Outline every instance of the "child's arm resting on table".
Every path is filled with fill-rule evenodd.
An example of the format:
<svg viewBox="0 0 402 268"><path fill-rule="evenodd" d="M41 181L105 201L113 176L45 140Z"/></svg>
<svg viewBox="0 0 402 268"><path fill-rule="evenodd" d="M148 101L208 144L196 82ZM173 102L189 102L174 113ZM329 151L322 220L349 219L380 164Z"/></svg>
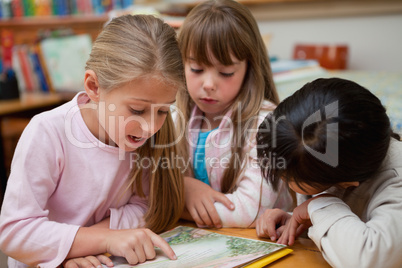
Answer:
<svg viewBox="0 0 402 268"><path fill-rule="evenodd" d="M263 213L266 209L279 208L286 210L290 209L292 204L292 200L285 184L281 182L276 193L263 177L262 178L260 169L257 158L256 149L252 147L252 151L244 156L249 159L244 160L247 166L244 169L237 180L236 188L232 193L224 194L234 205L235 209L231 210L219 203L215 203L215 207L221 219L223 227L240 227L247 228L254 227L255 223L254 219L261 213Z"/></svg>
<svg viewBox="0 0 402 268"><path fill-rule="evenodd" d="M219 202L228 208L227 209L233 210L234 206L230 200L224 194L214 190L208 185L202 182L197 179L189 177L185 177L185 199L186 207L182 215L182 218L188 220L193 220L199 227L203 227L207 226L220 228L222 225L220 217L214 205L215 202Z"/></svg>
<svg viewBox="0 0 402 268"><path fill-rule="evenodd" d="M293 245L296 238L299 236L307 229L311 226L310 218L307 209L309 202L316 198L326 196L332 196L328 194L323 194L312 198L311 198L304 202L302 204L295 208L292 214L279 209L267 209L258 219L256 225L256 231L258 236L270 238L272 241L276 241L278 238L278 243L288 245Z"/></svg>
<svg viewBox="0 0 402 268"><path fill-rule="evenodd" d="M398 249L402 247L402 230L400 222L402 218L402 202L400 191L402 187L401 182L398 182L399 186L388 187L388 192L383 190L382 198L378 198L378 194L368 203L367 216L367 221L363 221L355 214L350 209L341 199L317 210L310 212L310 208L315 202L311 202L309 209L312 225L308 234L322 252L324 257L332 266L337 267L402 267L402 259ZM399 194L391 193L392 190L399 191ZM324 200L317 200L317 202Z"/></svg>
<svg viewBox="0 0 402 268"><path fill-rule="evenodd" d="M250 163L251 166L246 167L238 179L237 187L233 193L225 194L214 190L208 185L193 178L185 177L185 186L186 206L189 213L197 224L199 226L230 227L250 227L258 212L269 208L278 207L285 208L292 205L291 197L283 183L276 193L261 176L261 172L257 160L256 151L254 147L250 153L245 156L249 158L245 163Z"/></svg>

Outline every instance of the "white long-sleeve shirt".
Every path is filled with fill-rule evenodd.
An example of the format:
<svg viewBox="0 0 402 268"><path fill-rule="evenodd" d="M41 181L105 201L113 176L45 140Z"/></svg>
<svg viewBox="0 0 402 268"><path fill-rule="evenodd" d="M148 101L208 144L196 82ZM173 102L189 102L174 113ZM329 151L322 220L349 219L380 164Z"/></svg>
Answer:
<svg viewBox="0 0 402 268"><path fill-rule="evenodd" d="M9 256L9 268L35 266L54 268L61 264L69 252L79 226L90 226L110 216L110 229L134 228L143 226L143 216L147 209L147 201L128 191L125 192L132 154L119 152L119 148L107 145L101 142L89 131L79 111L78 104L86 103L89 99L85 93L79 93L73 100L55 109L38 115L33 118L21 136L15 152L0 217L0 249ZM149 189L144 189L146 194Z"/></svg>
<svg viewBox="0 0 402 268"><path fill-rule="evenodd" d="M322 252L324 257L332 267L377 267L398 268L402 267L402 148L402 142L392 141L388 155L379 174L361 184L353 190L340 191L332 188L328 192L338 197L324 197L313 200L309 203L308 210L313 226L309 228L308 235L315 243Z"/></svg>
<svg viewBox="0 0 402 268"><path fill-rule="evenodd" d="M243 149L245 155L243 160L237 159L235 164L244 166L243 171L236 180L236 190L232 193L226 194L226 197L234 204L235 208L233 211L229 209L221 203L215 202L215 207L220 217L223 227L254 227L255 223L254 219L263 213L266 209L279 208L288 211L292 206L292 198L285 184L281 182L277 192L273 191L272 187L266 180L262 178L261 171L257 158L256 142L255 137L258 129L251 129L252 125L248 130L250 135L246 145ZM215 190L221 192L221 182L225 171L231 157L231 131L238 131L236 126L230 121L231 111L229 111L223 118L218 128L214 130L208 135L205 146L205 159L207 173L211 187ZM203 116L202 111L195 106L192 112L188 127L189 155L189 163L193 163L194 152L197 142ZM275 109L275 105L265 100L264 105L264 110L259 111L257 127L263 121L269 110Z"/></svg>

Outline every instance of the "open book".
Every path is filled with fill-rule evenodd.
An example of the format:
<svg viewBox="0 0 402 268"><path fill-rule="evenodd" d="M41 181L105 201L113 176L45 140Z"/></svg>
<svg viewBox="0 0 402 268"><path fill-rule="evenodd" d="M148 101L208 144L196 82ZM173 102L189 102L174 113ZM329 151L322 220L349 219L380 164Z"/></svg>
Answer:
<svg viewBox="0 0 402 268"><path fill-rule="evenodd" d="M219 234L202 229L181 226L175 228L160 235L170 244L175 253L178 260L170 260L161 250L157 249L157 255L155 259L141 264L135 265L135 267L178 267L182 268L209 267L261 267L282 257L293 251L284 245L262 241L230 236ZM128 264L124 258L120 257L111 257L115 267L125 268L134 267Z"/></svg>

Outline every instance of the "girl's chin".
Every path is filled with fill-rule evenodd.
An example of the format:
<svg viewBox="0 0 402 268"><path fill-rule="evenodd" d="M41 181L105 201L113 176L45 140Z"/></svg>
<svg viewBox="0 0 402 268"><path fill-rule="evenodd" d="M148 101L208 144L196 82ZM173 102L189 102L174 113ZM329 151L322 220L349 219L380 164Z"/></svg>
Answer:
<svg viewBox="0 0 402 268"><path fill-rule="evenodd" d="M124 148L124 152L126 152L127 153L136 151L138 148L133 148L126 146Z"/></svg>
<svg viewBox="0 0 402 268"><path fill-rule="evenodd" d="M131 147L126 144L122 145L124 146L119 146L119 149L124 152L127 153L133 152L137 150L138 150L139 147Z"/></svg>

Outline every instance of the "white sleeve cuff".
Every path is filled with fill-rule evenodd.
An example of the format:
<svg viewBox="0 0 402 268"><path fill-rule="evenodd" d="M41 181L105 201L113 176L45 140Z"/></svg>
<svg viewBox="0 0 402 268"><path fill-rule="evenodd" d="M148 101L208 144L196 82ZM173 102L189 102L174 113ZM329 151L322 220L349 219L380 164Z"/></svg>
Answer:
<svg viewBox="0 0 402 268"><path fill-rule="evenodd" d="M310 202L308 205L308 212L311 218L312 213L319 209L326 207L332 204L339 203L344 203L342 200L336 197L320 197L322 198L317 198L311 201Z"/></svg>

